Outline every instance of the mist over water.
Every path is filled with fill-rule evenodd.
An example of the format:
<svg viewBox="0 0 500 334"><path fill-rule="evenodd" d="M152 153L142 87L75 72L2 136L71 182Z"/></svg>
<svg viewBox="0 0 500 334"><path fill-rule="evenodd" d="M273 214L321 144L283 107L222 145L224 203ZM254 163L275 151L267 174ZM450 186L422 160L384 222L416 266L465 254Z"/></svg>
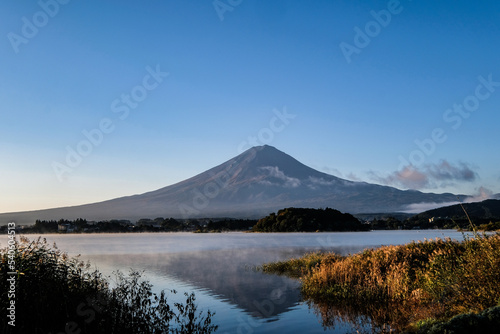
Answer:
<svg viewBox="0 0 500 334"><path fill-rule="evenodd" d="M424 230L420 231L384 231L328 233L272 233L266 234L244 233L201 234L189 233L96 234L42 235L50 243L55 242L58 248L72 256L81 254L81 260L90 261L92 266L111 278L117 269L127 274L130 269L144 271L143 276L154 285L154 291L175 289L179 292L170 300L176 301L182 299L183 292L195 292L200 309L215 311L214 322L219 325L218 333L269 333L279 331L290 333L325 333L319 317L300 299L300 281L274 275L267 275L255 270L256 266L269 262L287 259L315 251L332 251L342 254L356 253L364 249L385 245L403 244L412 241L449 237L459 240L463 239L462 233L451 230ZM339 321L334 329L330 328L326 331L342 333L361 329ZM36 236L27 235L31 239Z"/></svg>

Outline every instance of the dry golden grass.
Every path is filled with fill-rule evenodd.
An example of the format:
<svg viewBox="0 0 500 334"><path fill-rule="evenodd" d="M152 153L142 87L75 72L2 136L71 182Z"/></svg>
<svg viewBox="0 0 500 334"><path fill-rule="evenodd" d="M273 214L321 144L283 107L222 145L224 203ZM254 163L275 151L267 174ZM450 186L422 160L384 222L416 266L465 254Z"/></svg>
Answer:
<svg viewBox="0 0 500 334"><path fill-rule="evenodd" d="M302 292L305 298L314 301L320 314L327 315L326 305L337 305L336 310L357 310L357 316L369 315L376 324L383 325L387 322L396 328L404 328L413 322L428 318L443 319L467 312L479 312L500 303L500 234L488 236L475 233L474 238L466 238L463 242L447 239L426 240L398 246L388 246L366 250L360 253L348 256L340 256L332 253L320 254L310 254L303 258L281 263L280 266L267 265L263 271L288 273L293 272L302 279ZM323 318L327 322L332 320Z"/></svg>

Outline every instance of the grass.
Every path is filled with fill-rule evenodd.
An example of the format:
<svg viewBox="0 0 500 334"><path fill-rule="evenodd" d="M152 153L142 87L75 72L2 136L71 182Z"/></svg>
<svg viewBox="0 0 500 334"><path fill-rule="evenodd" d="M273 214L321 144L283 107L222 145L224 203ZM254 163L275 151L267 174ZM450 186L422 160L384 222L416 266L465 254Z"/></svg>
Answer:
<svg viewBox="0 0 500 334"><path fill-rule="evenodd" d="M497 333L500 325L500 306L495 306L478 313L467 313L458 315L453 317L447 321L437 321L433 319L417 323L417 333L426 334L438 334L442 333L455 334L472 334Z"/></svg>
<svg viewBox="0 0 500 334"><path fill-rule="evenodd" d="M264 264L259 268L265 272L274 273L281 275L286 275L290 277L297 278L301 277L310 272L321 262L325 260L325 255L320 253L310 253L300 258L294 258L287 261L282 261L266 264ZM337 255L331 254L335 257Z"/></svg>
<svg viewBox="0 0 500 334"><path fill-rule="evenodd" d="M341 256L333 253L309 254L299 259L263 265L261 269L265 272L283 274L300 278L302 282L302 293L305 299L312 302L326 325L331 324L333 315L342 319L353 320L364 318L370 318L373 324L381 328L388 325L397 330L417 330L419 322L431 319L443 321L460 314L477 314L486 309L500 304L500 235L480 235L476 232L473 237L468 237L463 242L447 239L428 240L397 246L387 246L374 249L369 249L355 255Z"/></svg>
<svg viewBox="0 0 500 334"><path fill-rule="evenodd" d="M163 290L159 295L152 293L152 284L142 279L139 272L133 271L128 275L116 272L116 281L111 288L110 281L97 271L90 271L90 264L86 264L77 258L70 258L54 246L50 247L45 240L39 239L32 241L22 237L16 244L9 258L8 248L0 250L0 313L2 317L0 324L0 333L117 333L212 333L218 328L211 323L213 314L209 311L205 315L197 310L194 294L185 294L185 303L168 303L167 296ZM16 312L15 327L8 325L8 308L12 299L15 303ZM15 296L9 299L10 283L7 279L15 276ZM16 275L10 275L9 260L15 260Z"/></svg>

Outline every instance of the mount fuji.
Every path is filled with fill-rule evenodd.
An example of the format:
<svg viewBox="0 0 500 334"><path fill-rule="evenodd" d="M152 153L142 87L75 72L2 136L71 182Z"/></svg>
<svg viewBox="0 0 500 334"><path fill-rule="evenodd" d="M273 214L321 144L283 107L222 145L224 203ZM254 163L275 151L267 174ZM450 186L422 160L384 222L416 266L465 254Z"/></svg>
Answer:
<svg viewBox="0 0 500 334"><path fill-rule="evenodd" d="M354 214L359 213L392 212L407 211L411 204L426 203L435 203L437 207L457 202L457 195L449 193L442 194L426 193L414 190L401 190L396 188L363 182L350 181L318 171L305 165L283 152L273 147L265 145L251 148L237 156L215 167L195 176L175 184L143 194L123 197L91 204L42 210L0 214L0 225L13 220L19 224L31 224L37 219L53 220L84 218L88 220L126 219L134 221L141 218L171 217L178 218L224 217L241 218L259 218L286 207L331 208Z"/></svg>

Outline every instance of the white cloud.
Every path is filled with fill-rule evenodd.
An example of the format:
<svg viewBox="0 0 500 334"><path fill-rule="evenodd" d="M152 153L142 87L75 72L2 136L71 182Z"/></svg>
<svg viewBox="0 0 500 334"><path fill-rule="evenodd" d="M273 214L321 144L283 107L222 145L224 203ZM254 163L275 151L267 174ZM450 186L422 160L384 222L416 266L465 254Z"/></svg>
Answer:
<svg viewBox="0 0 500 334"><path fill-rule="evenodd" d="M462 162L459 163L458 166L454 166L445 160L442 160L439 164L429 165L426 168L427 172L433 179L443 181L451 180L452 181L473 181L477 179L477 174L466 164Z"/></svg>
<svg viewBox="0 0 500 334"><path fill-rule="evenodd" d="M301 185L301 181L299 179L291 177L286 176L283 171L281 171L277 166L273 167L271 166L268 166L264 167L260 167L260 169L268 171L270 176L281 180L284 181L284 186L286 187L295 188ZM267 181L263 181L266 185L269 181L265 180Z"/></svg>
<svg viewBox="0 0 500 334"><path fill-rule="evenodd" d="M458 204L461 202L457 200L456 202L438 203L416 203L408 205L403 211L409 213L418 213L437 208L442 207ZM480 187L475 195L464 198L463 202L467 203L484 201L485 200L492 198L494 192L484 187Z"/></svg>
<svg viewBox="0 0 500 334"><path fill-rule="evenodd" d="M416 203L408 205L403 211L402 209L403 212L408 213L419 213L437 208L453 205L460 203L458 201L456 202L444 202L439 203L429 202Z"/></svg>
<svg viewBox="0 0 500 334"><path fill-rule="evenodd" d="M382 176L374 172L369 172L370 178L383 184L411 189L436 188L442 188L454 184L454 182L471 182L476 180L478 176L468 164L461 162L456 165L454 165L443 159L439 164L428 164L419 168L410 165L405 167L386 176Z"/></svg>
<svg viewBox="0 0 500 334"><path fill-rule="evenodd" d="M339 170L338 169L325 166L325 167L320 168L318 169L328 174L339 177L342 177L342 172Z"/></svg>
<svg viewBox="0 0 500 334"><path fill-rule="evenodd" d="M428 175L416 169L412 166L405 166L402 170L393 172L387 176L381 176L374 172L369 172L370 178L380 183L393 186L400 186L404 188L415 189L420 189L428 187L430 185L430 181Z"/></svg>
<svg viewBox="0 0 500 334"><path fill-rule="evenodd" d="M338 183L334 180L331 180L329 181L322 178L318 178L314 177L310 176L312 177L309 177L310 182L317 185L328 186L333 185Z"/></svg>
<svg viewBox="0 0 500 334"><path fill-rule="evenodd" d="M493 191L482 186L478 189L478 193L476 194L465 198L464 202L470 203L471 202L478 202L486 200L492 198L493 194Z"/></svg>

